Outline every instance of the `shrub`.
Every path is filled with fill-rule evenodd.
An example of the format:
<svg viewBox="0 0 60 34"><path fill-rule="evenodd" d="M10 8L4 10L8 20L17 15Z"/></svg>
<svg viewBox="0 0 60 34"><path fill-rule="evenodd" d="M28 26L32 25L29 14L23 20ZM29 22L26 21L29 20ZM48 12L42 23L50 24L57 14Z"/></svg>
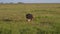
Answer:
<svg viewBox="0 0 60 34"><path fill-rule="evenodd" d="M3 18L2 21L14 21L12 19L8 18Z"/></svg>

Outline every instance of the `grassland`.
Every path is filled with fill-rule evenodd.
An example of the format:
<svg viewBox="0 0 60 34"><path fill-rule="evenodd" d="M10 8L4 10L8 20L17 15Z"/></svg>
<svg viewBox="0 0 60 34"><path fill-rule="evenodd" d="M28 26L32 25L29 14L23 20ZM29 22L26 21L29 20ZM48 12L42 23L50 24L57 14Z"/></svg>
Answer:
<svg viewBox="0 0 60 34"><path fill-rule="evenodd" d="M60 4L0 4L0 34L60 34ZM27 22L25 16L28 12L29 13L33 14L34 18L33 21L29 22ZM4 21L5 18L8 18L10 20L12 21Z"/></svg>

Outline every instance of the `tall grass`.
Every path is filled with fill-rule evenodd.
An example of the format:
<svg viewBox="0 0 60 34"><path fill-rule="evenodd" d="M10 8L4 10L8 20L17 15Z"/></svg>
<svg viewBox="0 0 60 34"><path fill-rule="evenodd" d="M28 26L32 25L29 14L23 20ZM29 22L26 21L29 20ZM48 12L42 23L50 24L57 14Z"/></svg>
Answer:
<svg viewBox="0 0 60 34"><path fill-rule="evenodd" d="M11 4L7 5L9 4L4 5L6 4L2 5L0 3L0 34L60 34L60 7L59 9L60 5L60 4ZM27 22L25 16L28 12L29 13L33 14L34 17L32 21L31 22Z"/></svg>

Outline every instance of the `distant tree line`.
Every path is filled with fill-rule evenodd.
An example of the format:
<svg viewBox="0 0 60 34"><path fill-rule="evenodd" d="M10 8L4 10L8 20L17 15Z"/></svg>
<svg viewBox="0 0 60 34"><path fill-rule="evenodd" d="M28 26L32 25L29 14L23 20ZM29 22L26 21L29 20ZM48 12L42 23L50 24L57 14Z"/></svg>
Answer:
<svg viewBox="0 0 60 34"><path fill-rule="evenodd" d="M0 2L0 4L23 4L23 2L13 3L14 2L6 3Z"/></svg>

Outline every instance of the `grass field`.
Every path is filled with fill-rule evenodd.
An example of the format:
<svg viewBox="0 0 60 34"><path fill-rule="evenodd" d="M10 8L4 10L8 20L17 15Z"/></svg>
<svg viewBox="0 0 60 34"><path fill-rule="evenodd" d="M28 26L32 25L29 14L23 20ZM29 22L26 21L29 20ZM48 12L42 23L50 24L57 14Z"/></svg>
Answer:
<svg viewBox="0 0 60 34"><path fill-rule="evenodd" d="M60 4L0 4L0 34L60 34ZM29 22L27 22L25 16L28 12L29 13L33 14L34 18L33 21ZM8 17L8 21L5 21L5 19L7 19ZM9 21L10 20L12 21Z"/></svg>

